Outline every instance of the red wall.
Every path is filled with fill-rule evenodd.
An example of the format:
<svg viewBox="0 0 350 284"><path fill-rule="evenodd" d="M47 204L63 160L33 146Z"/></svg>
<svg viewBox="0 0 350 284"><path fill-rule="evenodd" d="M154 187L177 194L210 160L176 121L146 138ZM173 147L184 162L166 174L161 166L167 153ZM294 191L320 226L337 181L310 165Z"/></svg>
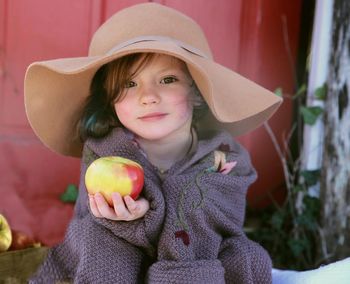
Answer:
<svg viewBox="0 0 350 284"><path fill-rule="evenodd" d="M38 237L47 244L54 244L61 239L68 221L72 213L72 206L59 202L59 196L70 183L78 184L79 173L79 160L60 156L45 148L32 132L26 119L23 101L23 79L26 67L33 61L63 57L86 56L90 38L99 25L116 11L130 5L148 1L124 0L51 0L0 0L0 212L7 216L13 228ZM177 9L191 16L203 27L218 62L244 75L271 90L281 87L289 92L293 92L293 73L289 59L295 59L299 29L299 20L301 0L290 1L270 0L220 0L216 1L198 0L168 0L154 1ZM259 173L259 180L252 186L248 196L250 204L257 206L263 204L267 192L280 188L283 184L283 176L281 166L273 146L264 129L260 128L252 133L238 138L250 151L254 163ZM270 122L279 137L288 130L291 122L291 105L286 101Z"/></svg>

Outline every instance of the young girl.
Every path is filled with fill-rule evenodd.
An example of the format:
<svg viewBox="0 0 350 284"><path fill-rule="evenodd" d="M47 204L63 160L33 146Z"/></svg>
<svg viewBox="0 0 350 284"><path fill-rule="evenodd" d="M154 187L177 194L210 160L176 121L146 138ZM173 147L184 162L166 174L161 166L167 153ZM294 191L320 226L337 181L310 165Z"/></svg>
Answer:
<svg viewBox="0 0 350 284"><path fill-rule="evenodd" d="M264 248L246 238L242 228L244 219L246 189L257 178L247 153L231 136L246 132L258 126L272 114L281 102L275 95L214 62L204 35L197 24L183 14L158 4L139 4L119 12L101 26L92 39L89 56L85 58L63 59L34 63L28 69L25 81L25 90L27 114L33 128L42 141L53 150L66 155L82 156L80 191L73 218L62 243L50 249L47 259L30 283L55 283L59 281L71 281L81 283L271 283L271 261ZM96 159L104 156L121 156L141 163L145 174L145 183L141 197L134 201L129 195L123 198L116 192L113 196L113 207L109 206L101 194L87 195L84 178L87 167ZM229 123L231 133L208 126L219 122ZM213 116L206 115L208 108Z"/></svg>

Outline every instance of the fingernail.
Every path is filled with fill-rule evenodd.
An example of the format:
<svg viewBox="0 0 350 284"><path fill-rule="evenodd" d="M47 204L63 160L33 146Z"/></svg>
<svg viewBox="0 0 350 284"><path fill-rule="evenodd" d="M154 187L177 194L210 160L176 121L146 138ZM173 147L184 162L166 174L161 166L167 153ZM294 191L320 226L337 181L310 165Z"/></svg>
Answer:
<svg viewBox="0 0 350 284"><path fill-rule="evenodd" d="M134 200L128 195L129 196L126 196L125 195L124 200L130 202Z"/></svg>

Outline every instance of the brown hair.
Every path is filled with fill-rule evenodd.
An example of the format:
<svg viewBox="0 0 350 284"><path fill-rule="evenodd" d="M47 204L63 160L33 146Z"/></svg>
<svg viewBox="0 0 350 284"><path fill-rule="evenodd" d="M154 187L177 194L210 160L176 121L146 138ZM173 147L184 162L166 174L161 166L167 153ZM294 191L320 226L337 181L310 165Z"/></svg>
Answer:
<svg viewBox="0 0 350 284"><path fill-rule="evenodd" d="M138 53L134 54L131 54L109 63L105 65L106 71L106 77L104 83L104 87L107 93L107 96L110 96L112 102L117 102L123 98L123 90L127 82L132 78L150 62L155 57L156 53ZM131 68L137 63L134 73L130 73Z"/></svg>

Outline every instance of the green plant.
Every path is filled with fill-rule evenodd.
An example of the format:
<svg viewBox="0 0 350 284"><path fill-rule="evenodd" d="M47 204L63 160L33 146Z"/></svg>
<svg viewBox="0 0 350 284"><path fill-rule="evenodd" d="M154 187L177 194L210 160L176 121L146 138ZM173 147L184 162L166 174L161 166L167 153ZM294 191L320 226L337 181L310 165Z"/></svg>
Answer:
<svg viewBox="0 0 350 284"><path fill-rule="evenodd" d="M259 225L252 229L248 229L247 234L250 238L262 244L268 251L273 259L274 267L288 269L294 269L298 270L311 269L319 266L321 260L317 260L318 245L320 244L319 223L320 201L319 197L310 193L310 187L314 186L319 182L320 176L320 169L309 171L302 168L303 159L305 154L302 153L302 139L303 127L305 124L314 125L324 110L320 107L307 107L305 104L306 85L302 85L292 98L295 102L297 119L290 133L283 143L283 147L281 147L274 133L267 122L264 126L272 141L280 159L284 174L285 181L286 197L282 203L275 200L272 194L269 195L272 202L271 206L259 212L249 209L247 214L248 218L256 218ZM316 90L314 95L317 100L325 100L326 86L322 86ZM296 147L290 143L293 133L296 134L298 142ZM279 88L274 92L282 97L283 91ZM296 148L293 155L292 147Z"/></svg>

